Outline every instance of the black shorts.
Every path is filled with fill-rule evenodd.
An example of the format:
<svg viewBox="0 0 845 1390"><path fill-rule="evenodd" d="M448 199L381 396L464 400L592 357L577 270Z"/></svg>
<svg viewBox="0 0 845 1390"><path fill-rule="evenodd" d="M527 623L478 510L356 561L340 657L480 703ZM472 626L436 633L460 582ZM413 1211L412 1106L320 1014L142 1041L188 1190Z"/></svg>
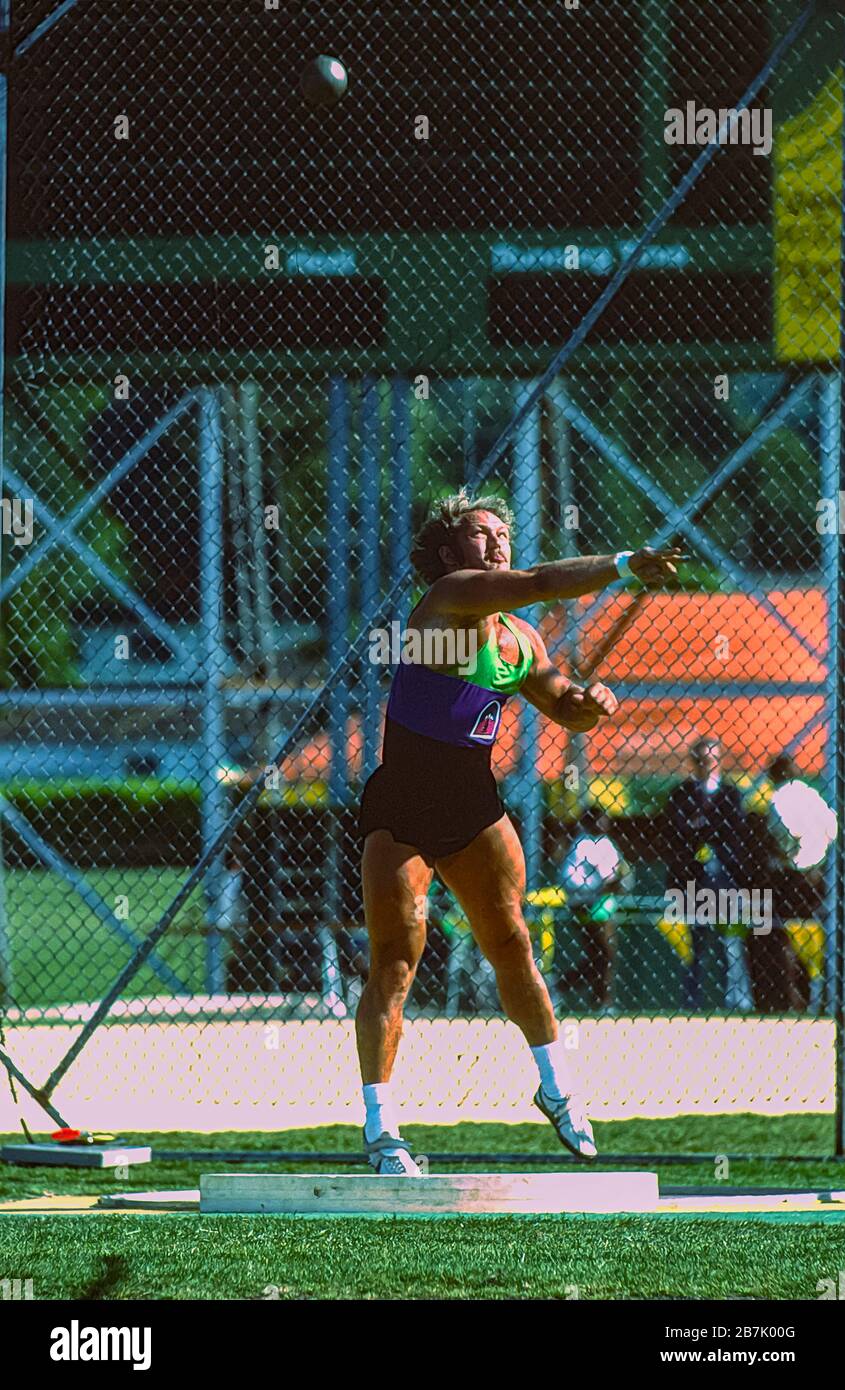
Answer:
<svg viewBox="0 0 845 1390"><path fill-rule="evenodd" d="M401 739L401 755L389 758L371 775L364 787L358 818L358 832L361 839L375 829L387 829L396 841L414 846L431 868L436 860L465 848L480 832L507 814L489 763L489 750L455 748L414 734L411 739Z"/></svg>

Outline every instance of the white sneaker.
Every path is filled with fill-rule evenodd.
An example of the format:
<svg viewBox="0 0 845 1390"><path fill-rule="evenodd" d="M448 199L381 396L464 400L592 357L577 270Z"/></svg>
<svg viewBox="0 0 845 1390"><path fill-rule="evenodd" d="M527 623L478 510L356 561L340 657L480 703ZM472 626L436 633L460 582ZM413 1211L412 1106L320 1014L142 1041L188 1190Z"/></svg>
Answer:
<svg viewBox="0 0 845 1390"><path fill-rule="evenodd" d="M406 1176L423 1177L422 1172L412 1158L408 1144L402 1137L383 1133L375 1141L368 1141L364 1130L364 1150L370 1164L379 1176Z"/></svg>
<svg viewBox="0 0 845 1390"><path fill-rule="evenodd" d="M540 1087L534 1097L534 1103L550 1121L562 1144L578 1157L589 1159L598 1156L591 1125L580 1103L572 1096L558 1100L548 1097Z"/></svg>

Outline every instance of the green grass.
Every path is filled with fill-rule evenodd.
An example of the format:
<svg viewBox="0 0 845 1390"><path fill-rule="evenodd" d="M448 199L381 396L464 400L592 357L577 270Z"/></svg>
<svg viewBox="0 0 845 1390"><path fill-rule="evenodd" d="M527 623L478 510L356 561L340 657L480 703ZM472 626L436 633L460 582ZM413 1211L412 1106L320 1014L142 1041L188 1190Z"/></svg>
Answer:
<svg viewBox="0 0 845 1390"><path fill-rule="evenodd" d="M201 1217L194 1214L0 1217L0 1278L32 1279L36 1299L130 1299L537 1298L728 1298L817 1299L817 1282L845 1269L845 1226L809 1217L798 1224L750 1218L590 1217L365 1218ZM661 1186L716 1186L713 1155L749 1150L816 1155L809 1163L734 1163L723 1186L845 1187L845 1167L823 1157L832 1136L829 1116L734 1117L598 1124L596 1137L603 1152L701 1152L702 1163L659 1166ZM219 1166L211 1162L161 1161L130 1170L130 1179L119 1180L107 1171L0 1167L0 1198L137 1189L198 1187L200 1174ZM345 1126L269 1134L170 1134L130 1136L161 1149L254 1150L257 1167L263 1150L358 1152L359 1130ZM551 1132L536 1127L465 1124L448 1127L407 1126L415 1152L561 1152ZM271 1164L275 1171L297 1171L297 1165ZM226 1171L249 1171L249 1163Z"/></svg>
<svg viewBox="0 0 845 1390"><path fill-rule="evenodd" d="M198 1217L174 1214L161 1217L73 1217L6 1220L0 1250L5 1277L32 1278L35 1297L42 1299L416 1299L579 1298L583 1299L764 1297L771 1299L815 1299L818 1279L836 1278L843 1261L843 1229L817 1226L775 1227L751 1220L726 1226L710 1221L633 1218L455 1218L432 1221L423 1229L415 1219L307 1221L277 1217Z"/></svg>
<svg viewBox="0 0 845 1390"><path fill-rule="evenodd" d="M70 1001L86 1001L101 998L131 955L131 949L108 928L59 875L47 870L14 870L5 875L6 906L11 944L15 1002L23 1006L32 1004L44 1007ZM111 868L87 868L80 872L113 912L124 898L120 910L129 912L124 924L138 938L144 938L178 892L189 870L162 867L153 869ZM192 992L204 991L204 940L197 928L201 919L201 890L197 888L156 950ZM150 967L144 965L128 986L123 997L132 998L169 991Z"/></svg>
<svg viewBox="0 0 845 1390"><path fill-rule="evenodd" d="M6 909L11 950L14 1002L21 1007L46 1007L71 1001L88 1002L103 997L132 952L59 875L45 869L15 869L5 875ZM681 962L662 934L648 920L630 920L619 934L616 974L617 1000L622 1011L644 1016L681 1007ZM189 870L162 866L151 868L86 868L80 872L112 911L129 912L124 924L138 940L146 937L182 886ZM202 888L196 888L155 950L174 972L190 994L206 991L206 941L204 933ZM715 942L709 940L703 948L702 1003L713 1013L723 1012L724 992ZM446 1003L442 966L434 971L432 951L428 951L414 998L421 1004L434 998ZM123 999L173 993L149 965L143 966L125 989ZM573 924L561 918L556 927L560 964L574 964L582 955L581 933ZM566 1008L591 1010L588 990L574 989L565 997Z"/></svg>

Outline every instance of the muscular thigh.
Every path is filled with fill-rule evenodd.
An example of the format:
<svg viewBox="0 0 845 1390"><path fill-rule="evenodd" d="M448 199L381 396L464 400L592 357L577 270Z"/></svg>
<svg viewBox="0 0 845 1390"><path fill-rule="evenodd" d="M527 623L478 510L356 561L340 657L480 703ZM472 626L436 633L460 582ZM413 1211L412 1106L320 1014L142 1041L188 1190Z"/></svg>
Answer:
<svg viewBox="0 0 845 1390"><path fill-rule="evenodd" d="M527 933L522 910L526 882L524 854L518 837L509 817L505 815L492 825L480 832L467 847L436 862L437 872L456 897L465 913L478 943L485 955L513 936L514 932Z"/></svg>
<svg viewBox="0 0 845 1390"><path fill-rule="evenodd" d="M362 863L362 876L364 907L373 963L402 959L414 963L419 960L426 940L425 901L434 871L412 846L397 843L388 831L379 829L371 832L365 839Z"/></svg>

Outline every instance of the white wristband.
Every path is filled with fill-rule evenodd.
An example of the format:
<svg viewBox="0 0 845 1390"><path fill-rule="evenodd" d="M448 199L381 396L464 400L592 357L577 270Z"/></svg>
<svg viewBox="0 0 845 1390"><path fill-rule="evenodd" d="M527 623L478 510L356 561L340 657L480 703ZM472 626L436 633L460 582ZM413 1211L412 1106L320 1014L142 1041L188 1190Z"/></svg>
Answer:
<svg viewBox="0 0 845 1390"><path fill-rule="evenodd" d="M620 578L628 582L634 581L637 577L632 570L630 566L630 558L636 552L630 551L623 551L616 554L614 558L615 567Z"/></svg>

